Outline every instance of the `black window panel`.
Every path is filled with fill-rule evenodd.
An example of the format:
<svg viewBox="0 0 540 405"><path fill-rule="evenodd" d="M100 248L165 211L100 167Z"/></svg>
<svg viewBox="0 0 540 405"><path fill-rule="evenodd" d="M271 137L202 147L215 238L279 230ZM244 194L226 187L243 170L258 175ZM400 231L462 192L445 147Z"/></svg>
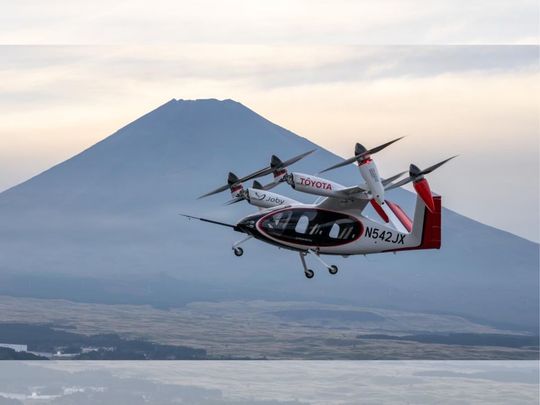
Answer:
<svg viewBox="0 0 540 405"><path fill-rule="evenodd" d="M334 246L350 242L358 238L361 232L361 225L357 220L345 214L328 211L313 209L298 209L284 210L276 213L263 220L261 227L268 235L287 242L315 246Z"/></svg>

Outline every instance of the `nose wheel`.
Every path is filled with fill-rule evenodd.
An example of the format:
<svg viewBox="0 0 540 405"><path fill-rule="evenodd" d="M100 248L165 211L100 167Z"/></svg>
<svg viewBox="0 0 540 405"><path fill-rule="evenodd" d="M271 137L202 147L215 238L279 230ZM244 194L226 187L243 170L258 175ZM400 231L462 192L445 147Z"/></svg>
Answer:
<svg viewBox="0 0 540 405"><path fill-rule="evenodd" d="M244 252L242 248L238 246L241 244L252 238L252 236L247 236L247 237L233 244L232 248L234 255L238 257L242 256Z"/></svg>
<svg viewBox="0 0 540 405"><path fill-rule="evenodd" d="M308 270L305 270L305 277L309 279L313 278L314 276L314 271L310 269L306 269Z"/></svg>
<svg viewBox="0 0 540 405"><path fill-rule="evenodd" d="M233 249L234 255L238 257L242 256L244 252L242 248L241 247L237 247Z"/></svg>

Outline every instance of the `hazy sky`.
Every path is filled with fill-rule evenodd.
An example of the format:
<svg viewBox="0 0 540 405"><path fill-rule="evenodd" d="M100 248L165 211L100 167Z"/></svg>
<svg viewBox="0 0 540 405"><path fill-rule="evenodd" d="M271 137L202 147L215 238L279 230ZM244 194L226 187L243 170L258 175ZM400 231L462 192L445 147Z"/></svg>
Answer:
<svg viewBox="0 0 540 405"><path fill-rule="evenodd" d="M531 1L375 1L242 1L154 1L150 11L144 1L83 3L59 0L46 2L20 1L3 6L0 22L0 84L0 190L11 186L75 154L171 98L231 98L241 102L267 118L345 157L351 154L355 141L371 146L405 134L408 138L377 156L383 176L405 169L412 162L425 166L457 153L461 156L431 178L434 189L445 196L446 206L480 221L538 241L540 94L538 3Z"/></svg>

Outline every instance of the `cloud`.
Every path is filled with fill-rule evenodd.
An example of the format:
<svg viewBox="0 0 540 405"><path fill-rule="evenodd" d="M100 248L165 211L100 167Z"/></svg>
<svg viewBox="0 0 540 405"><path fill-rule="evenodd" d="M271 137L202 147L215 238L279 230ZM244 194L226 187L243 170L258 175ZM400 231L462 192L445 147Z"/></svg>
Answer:
<svg viewBox="0 0 540 405"><path fill-rule="evenodd" d="M538 42L538 3L533 0L518 0L511 2L500 0L471 1L463 0L448 1L398 0L365 1L341 0L334 1L320 0L230 1L204 0L196 2L187 0L155 0L150 4L145 0L119 1L113 5L107 1L79 2L67 0L55 0L44 2L35 0L14 2L5 5L0 20L0 44L146 44L188 42L192 43L235 44L469 44L509 44Z"/></svg>
<svg viewBox="0 0 540 405"><path fill-rule="evenodd" d="M435 76L440 74L478 72L490 74L524 70L538 70L539 48L535 46L388 46L384 47L364 46L257 46L239 45L227 47L225 52L220 46L177 45L172 46L120 47L42 47L8 46L0 48L4 63L0 68L0 99L10 103L25 102L31 99L30 94L35 93L37 97L48 90L51 98L81 97L81 92L65 94L65 89L73 90L92 81L92 93L107 92L127 81L162 83L173 80L180 81L207 80L225 82L237 82L263 88L298 86L323 83L349 82L406 76L416 78Z"/></svg>

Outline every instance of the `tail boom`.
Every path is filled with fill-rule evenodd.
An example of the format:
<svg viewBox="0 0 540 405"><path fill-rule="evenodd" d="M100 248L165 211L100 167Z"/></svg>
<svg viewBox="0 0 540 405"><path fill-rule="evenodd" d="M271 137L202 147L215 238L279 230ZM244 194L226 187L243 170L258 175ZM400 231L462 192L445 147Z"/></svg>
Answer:
<svg viewBox="0 0 540 405"><path fill-rule="evenodd" d="M441 245L441 211L442 209L441 196L433 196L433 210L431 211L428 209L421 198L417 196L417 201L414 219L412 226L412 231L409 235L413 237L414 243L412 246L407 246L402 248L387 250L388 251L422 250L431 249L440 249Z"/></svg>

